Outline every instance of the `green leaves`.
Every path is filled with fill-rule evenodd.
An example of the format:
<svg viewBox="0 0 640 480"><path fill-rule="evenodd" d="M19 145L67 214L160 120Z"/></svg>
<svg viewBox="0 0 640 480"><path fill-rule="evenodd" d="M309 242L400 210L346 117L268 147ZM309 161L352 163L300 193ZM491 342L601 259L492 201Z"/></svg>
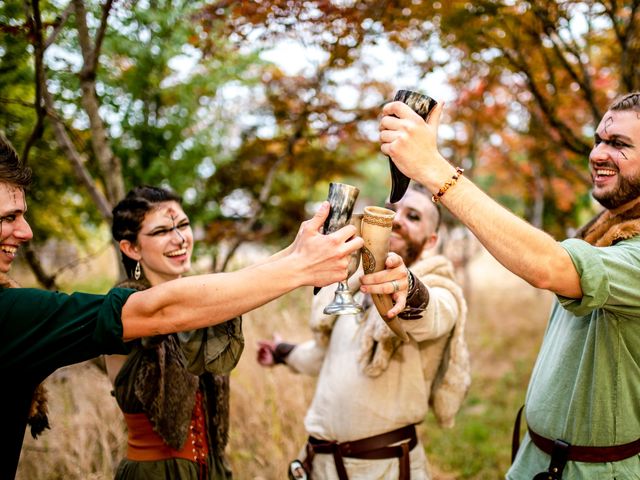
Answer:
<svg viewBox="0 0 640 480"><path fill-rule="evenodd" d="M361 187L363 201L382 204L390 186L385 159L378 151L377 121L381 106L399 87L421 90L447 102L442 123L441 150L492 194L530 220L559 235L589 213L586 159L591 145L590 130L617 89L640 88L633 72L637 16L625 3L612 8L607 2L490 1L470 2L388 2L383 9L380 2L295 2L276 0L249 3L173 0L106 2L87 0L80 2L28 2L30 23L20 2L0 3L0 126L21 150L33 144L29 155L39 191L30 206L35 216L49 216L40 238L64 235L55 225L74 225L77 232L108 220L93 207L97 192L112 192L142 183L164 184L184 194L195 226L210 232L208 243L234 239L288 242L311 204L324 198L328 181L351 181ZM34 25L40 24L46 48L43 74L53 101L40 131L35 110L36 86ZM84 60L78 27L85 18L90 44L99 57L95 71ZM51 202L68 195L76 200L50 213ZM62 121L71 146L64 147L54 120ZM80 166L86 170L91 185L77 181ZM80 223L76 212L85 205L90 212ZM99 123L90 111L91 100L97 105ZM240 199L240 209L221 208Z"/></svg>

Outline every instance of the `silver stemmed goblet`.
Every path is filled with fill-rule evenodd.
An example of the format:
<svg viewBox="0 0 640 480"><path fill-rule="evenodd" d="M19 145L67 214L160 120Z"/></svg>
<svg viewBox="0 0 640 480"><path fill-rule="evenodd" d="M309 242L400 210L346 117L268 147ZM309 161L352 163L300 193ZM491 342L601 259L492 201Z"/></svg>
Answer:
<svg viewBox="0 0 640 480"><path fill-rule="evenodd" d="M323 226L322 233L328 234L335 232L349 223L359 191L357 187L350 185L341 183L331 182L329 186L329 190L327 198L330 204L330 212ZM314 295L319 292L320 287L314 287Z"/></svg>
<svg viewBox="0 0 640 480"><path fill-rule="evenodd" d="M336 289L334 298L332 302L324 308L323 313L329 315L355 314L363 312L363 306L356 302L348 287L348 280L357 270L360 263L361 248L350 254L350 259L347 272L347 278L339 283ZM356 235L360 235L360 230L363 214L352 214L351 218L349 223L356 227Z"/></svg>

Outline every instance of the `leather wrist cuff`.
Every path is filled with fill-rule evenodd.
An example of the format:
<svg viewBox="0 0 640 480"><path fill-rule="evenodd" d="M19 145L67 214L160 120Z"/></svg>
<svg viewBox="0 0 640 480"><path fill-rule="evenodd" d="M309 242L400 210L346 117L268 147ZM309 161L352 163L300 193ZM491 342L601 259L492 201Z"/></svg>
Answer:
<svg viewBox="0 0 640 480"><path fill-rule="evenodd" d="M429 302L429 290L421 281L410 272L413 279L412 289L408 293L405 309L397 316L404 320L415 320L421 318L424 311L426 309Z"/></svg>
<svg viewBox="0 0 640 480"><path fill-rule="evenodd" d="M282 364L286 363L286 358L290 353L296 345L283 342L279 342L276 346L273 352L274 364Z"/></svg>

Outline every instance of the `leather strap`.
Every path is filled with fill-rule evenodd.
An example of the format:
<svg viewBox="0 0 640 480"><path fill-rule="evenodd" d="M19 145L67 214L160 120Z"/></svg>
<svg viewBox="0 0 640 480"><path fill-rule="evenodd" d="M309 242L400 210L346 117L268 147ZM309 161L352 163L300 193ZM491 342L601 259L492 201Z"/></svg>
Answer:
<svg viewBox="0 0 640 480"><path fill-rule="evenodd" d="M524 409L524 405L522 405L518 411L516 417L513 430L512 438L511 461L512 465L519 449L520 441L520 433L521 419L522 413Z"/></svg>
<svg viewBox="0 0 640 480"><path fill-rule="evenodd" d="M343 461L343 457L374 460L378 459L399 458L399 480L410 480L410 463L409 452L418 444L415 425L410 425L393 431L355 441L339 443L338 442L321 440L310 436L307 445L307 457L304 463L311 468L310 458L319 453L332 454L335 462L339 480L349 480ZM389 445L394 443L403 442L398 445Z"/></svg>
<svg viewBox="0 0 640 480"><path fill-rule="evenodd" d="M405 442L399 445L402 449L402 455L399 460L399 480L410 480L410 471L409 442Z"/></svg>
<svg viewBox="0 0 640 480"><path fill-rule="evenodd" d="M640 439L624 444L612 446L579 446L567 444L566 455L567 461L573 461L591 463L602 463L619 461L631 457L640 453ZM539 449L552 456L557 441L545 438L528 428L529 434L533 442Z"/></svg>

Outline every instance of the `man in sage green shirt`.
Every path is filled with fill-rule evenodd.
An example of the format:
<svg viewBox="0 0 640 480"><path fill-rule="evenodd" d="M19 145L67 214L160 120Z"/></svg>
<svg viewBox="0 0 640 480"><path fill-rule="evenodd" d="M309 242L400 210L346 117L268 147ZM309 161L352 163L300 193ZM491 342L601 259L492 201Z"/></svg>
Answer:
<svg viewBox="0 0 640 480"><path fill-rule="evenodd" d="M380 125L381 148L404 174L423 184L434 194L433 201L442 203L472 231L494 257L510 270L536 287L551 290L557 297L527 392L525 413L529 429L506 477L510 480L575 480L640 480L640 235L640 91L618 97L609 107L597 127L589 160L589 168L593 183L592 195L605 209L578 232L577 238L558 242L497 204L440 155L437 148L436 135L442 104L437 105L427 123L401 102L385 104Z"/></svg>
<svg viewBox="0 0 640 480"><path fill-rule="evenodd" d="M553 308L545 336L530 382L525 403L525 414L528 425L533 431L546 438L571 439L571 444L579 445L606 446L627 444L640 438L640 369L637 364L640 357L640 235L608 247L595 247L576 239L565 240L561 245L568 251L580 275L583 295L580 299L559 297ZM637 454L616 462L567 462L562 479L608 479L627 480L640 478L640 458ZM549 466L549 456L538 450L527 433L509 474L508 479L531 479L530 471L544 471Z"/></svg>

